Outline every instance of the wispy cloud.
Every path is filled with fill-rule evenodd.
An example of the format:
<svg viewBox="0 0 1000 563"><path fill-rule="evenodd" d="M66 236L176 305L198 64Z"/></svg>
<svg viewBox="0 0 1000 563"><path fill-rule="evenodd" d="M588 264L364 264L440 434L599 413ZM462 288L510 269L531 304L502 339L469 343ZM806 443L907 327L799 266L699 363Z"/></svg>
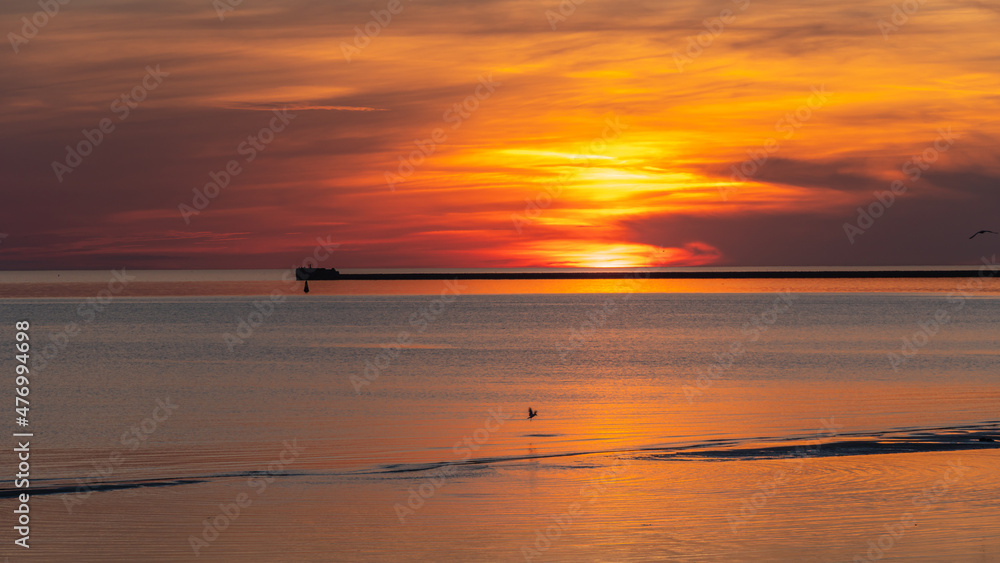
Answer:
<svg viewBox="0 0 1000 563"><path fill-rule="evenodd" d="M365 0L298 0L263 6L245 2L221 22L205 0L152 3L135 0L98 0L70 5L28 44L0 55L0 198L0 228L11 235L0 248L4 268L121 267L121 259L147 267L268 266L321 233L345 241L337 266L508 266L585 262L579 248L598 259L635 258L644 247L672 247L676 263L763 264L975 263L967 248L944 244L970 223L994 228L1000 161L1000 76L991 70L1000 61L996 2L924 3L887 39L878 22L892 16L892 2L868 0L828 3L779 0L749 3L679 73L672 55L687 50L732 1L587 0L553 31L545 13L561 3L530 0L408 2L349 65L340 51L382 6ZM962 139L917 180L897 206L855 245L846 245L840 225L901 173L902 164L924 150L943 126L962 133ZM175 209L235 157L241 144L267 124L265 113L282 107L300 115L211 203L188 238ZM172 73L60 184L50 166L110 115L112 103L136 86L151 63ZM393 194L383 176L437 131L447 135ZM564 186L532 228L518 235L509 220L554 181ZM777 128L822 83L835 95L788 138ZM730 187L730 169L774 137L781 146L749 181ZM580 158L608 115L618 115L630 128L595 158ZM0 29L16 31L35 4L0 6ZM503 85L487 102L475 99L478 76L492 72ZM734 187L726 202L718 193Z"/></svg>

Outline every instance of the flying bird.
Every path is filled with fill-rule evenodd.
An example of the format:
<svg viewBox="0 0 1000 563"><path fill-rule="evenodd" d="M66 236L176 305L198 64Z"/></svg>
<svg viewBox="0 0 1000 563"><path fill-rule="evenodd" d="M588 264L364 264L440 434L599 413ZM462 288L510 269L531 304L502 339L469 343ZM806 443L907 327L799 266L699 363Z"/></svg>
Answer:
<svg viewBox="0 0 1000 563"><path fill-rule="evenodd" d="M528 413L528 418L526 419L530 420L536 416L537 416L538 412L532 410L529 406Z"/></svg>
<svg viewBox="0 0 1000 563"><path fill-rule="evenodd" d="M993 234L1000 234L1000 233L995 232L990 230L980 230L968 238L970 239L974 238L979 235L988 233Z"/></svg>

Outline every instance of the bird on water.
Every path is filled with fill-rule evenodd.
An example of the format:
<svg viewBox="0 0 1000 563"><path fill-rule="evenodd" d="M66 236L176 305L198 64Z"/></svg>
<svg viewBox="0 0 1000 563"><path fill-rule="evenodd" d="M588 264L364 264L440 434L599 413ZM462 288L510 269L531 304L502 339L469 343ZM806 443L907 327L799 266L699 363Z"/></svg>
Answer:
<svg viewBox="0 0 1000 563"><path fill-rule="evenodd" d="M974 238L979 235L982 234L1000 234L1000 233L994 231L988 230L980 230L968 238L970 239Z"/></svg>
<svg viewBox="0 0 1000 563"><path fill-rule="evenodd" d="M539 414L538 413L537 411L533 411L529 406L528 413L528 418L526 419L530 420Z"/></svg>
<svg viewBox="0 0 1000 563"><path fill-rule="evenodd" d="M307 281L306 279L304 286L304 293L309 293L308 279Z"/></svg>

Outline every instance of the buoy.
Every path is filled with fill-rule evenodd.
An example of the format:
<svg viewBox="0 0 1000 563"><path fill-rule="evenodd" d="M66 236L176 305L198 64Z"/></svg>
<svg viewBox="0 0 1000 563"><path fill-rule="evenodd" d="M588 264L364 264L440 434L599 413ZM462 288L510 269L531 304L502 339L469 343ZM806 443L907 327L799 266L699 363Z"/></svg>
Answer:
<svg viewBox="0 0 1000 563"><path fill-rule="evenodd" d="M304 293L308 293L309 291L308 280L305 281L304 289Z"/></svg>

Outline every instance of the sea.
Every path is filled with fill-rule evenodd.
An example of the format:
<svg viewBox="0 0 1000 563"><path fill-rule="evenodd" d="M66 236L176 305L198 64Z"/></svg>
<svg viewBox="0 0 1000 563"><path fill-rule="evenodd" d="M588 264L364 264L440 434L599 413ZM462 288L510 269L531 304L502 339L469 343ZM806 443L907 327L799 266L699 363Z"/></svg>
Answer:
<svg viewBox="0 0 1000 563"><path fill-rule="evenodd" d="M581 561L1000 562L1000 282L995 277L875 279L717 279L318 281L304 287L284 270L157 272L112 270L87 272L0 272L0 341L8 435L0 462L0 517L5 561L349 561Z"/></svg>

